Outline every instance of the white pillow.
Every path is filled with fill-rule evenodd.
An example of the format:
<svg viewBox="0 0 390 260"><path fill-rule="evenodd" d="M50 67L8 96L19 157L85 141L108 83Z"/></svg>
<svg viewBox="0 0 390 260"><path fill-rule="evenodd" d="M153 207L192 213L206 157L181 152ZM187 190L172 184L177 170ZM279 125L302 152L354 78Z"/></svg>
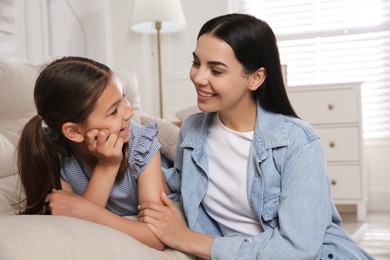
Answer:
<svg viewBox="0 0 390 260"><path fill-rule="evenodd" d="M152 117L145 115L141 115L141 124L146 125L156 122L159 133L158 134L158 139L162 146L161 149L161 153L167 157L172 163L175 158L177 141L179 133L179 127L172 123L163 119L159 118Z"/></svg>
<svg viewBox="0 0 390 260"><path fill-rule="evenodd" d="M17 172L16 169L15 147L4 135L0 133L0 178L6 177L14 174Z"/></svg>
<svg viewBox="0 0 390 260"><path fill-rule="evenodd" d="M22 215L18 216L0 216L0 259L32 259L47 260L56 259L82 260L86 259L101 260L144 259L148 260L161 259L181 259L186 260L195 258L180 252L168 248L163 251L158 251L143 244L135 239L124 233L109 227L75 218L59 216L35 215Z"/></svg>
<svg viewBox="0 0 390 260"><path fill-rule="evenodd" d="M0 59L0 108L0 117L22 112L29 112L35 110L33 95L33 90L36 78L37 78L40 67L25 63L13 61L9 61Z"/></svg>

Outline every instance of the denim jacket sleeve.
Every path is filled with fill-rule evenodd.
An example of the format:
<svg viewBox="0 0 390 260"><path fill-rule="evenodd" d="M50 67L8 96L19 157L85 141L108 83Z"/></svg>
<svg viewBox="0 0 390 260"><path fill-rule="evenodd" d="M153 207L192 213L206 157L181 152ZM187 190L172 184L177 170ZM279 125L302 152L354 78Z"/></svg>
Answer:
<svg viewBox="0 0 390 260"><path fill-rule="evenodd" d="M270 201L265 196L262 201L257 201L257 206L262 209L260 213L264 231L253 238L251 242L239 235L235 235L215 238L211 253L212 259L255 259L315 259L321 251L327 227L332 223L332 210L330 188L325 171L325 162L319 138L315 138L295 146L290 144L293 149L288 152L282 151L288 148L278 148L268 151L268 157L259 164L260 179L264 179L263 175L267 175L266 168L261 166L271 159L273 164L279 160L283 160L280 175L280 191L279 196L274 196Z"/></svg>

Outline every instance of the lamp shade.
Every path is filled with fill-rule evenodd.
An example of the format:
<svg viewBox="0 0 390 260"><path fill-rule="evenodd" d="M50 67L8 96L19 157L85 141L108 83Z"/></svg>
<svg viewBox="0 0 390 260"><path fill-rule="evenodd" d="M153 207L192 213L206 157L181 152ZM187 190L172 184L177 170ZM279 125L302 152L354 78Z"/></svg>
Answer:
<svg viewBox="0 0 390 260"><path fill-rule="evenodd" d="M181 30L185 27L186 23L184 16L183 11L180 0L135 0L133 9L133 13L131 19L131 30L142 33L156 33L155 22L161 22L161 26L160 33L166 33L173 32Z"/></svg>

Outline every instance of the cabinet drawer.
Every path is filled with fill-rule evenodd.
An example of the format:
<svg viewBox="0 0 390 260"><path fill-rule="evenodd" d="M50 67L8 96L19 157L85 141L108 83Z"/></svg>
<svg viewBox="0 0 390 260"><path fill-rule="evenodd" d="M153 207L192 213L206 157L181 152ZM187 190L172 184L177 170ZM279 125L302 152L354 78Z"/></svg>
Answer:
<svg viewBox="0 0 390 260"><path fill-rule="evenodd" d="M360 136L358 127L347 127L343 128L316 128L321 138L321 142L323 146L325 155L327 161L356 161L360 160Z"/></svg>
<svg viewBox="0 0 390 260"><path fill-rule="evenodd" d="M312 124L344 123L353 123L359 121L359 105L358 96L353 89L328 89L330 90L323 89L317 90L313 87L311 91L306 91L294 90L294 86L288 91L288 95L294 109L298 115L298 116Z"/></svg>
<svg viewBox="0 0 390 260"><path fill-rule="evenodd" d="M334 199L346 200L351 199L362 199L361 186L360 166L356 165L328 165L328 174L330 178L332 185L332 195Z"/></svg>

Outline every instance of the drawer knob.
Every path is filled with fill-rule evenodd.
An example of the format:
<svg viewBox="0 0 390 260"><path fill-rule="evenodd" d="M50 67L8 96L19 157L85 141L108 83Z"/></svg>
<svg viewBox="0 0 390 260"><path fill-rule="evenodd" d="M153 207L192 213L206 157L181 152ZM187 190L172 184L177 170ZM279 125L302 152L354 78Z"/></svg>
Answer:
<svg viewBox="0 0 390 260"><path fill-rule="evenodd" d="M335 147L335 143L334 142L330 142L329 145L332 149L333 148Z"/></svg>
<svg viewBox="0 0 390 260"><path fill-rule="evenodd" d="M333 179L331 181L331 185L333 186L337 185L337 181Z"/></svg>
<svg viewBox="0 0 390 260"><path fill-rule="evenodd" d="M333 110L334 109L334 105L333 104L329 104L328 107L329 110Z"/></svg>

